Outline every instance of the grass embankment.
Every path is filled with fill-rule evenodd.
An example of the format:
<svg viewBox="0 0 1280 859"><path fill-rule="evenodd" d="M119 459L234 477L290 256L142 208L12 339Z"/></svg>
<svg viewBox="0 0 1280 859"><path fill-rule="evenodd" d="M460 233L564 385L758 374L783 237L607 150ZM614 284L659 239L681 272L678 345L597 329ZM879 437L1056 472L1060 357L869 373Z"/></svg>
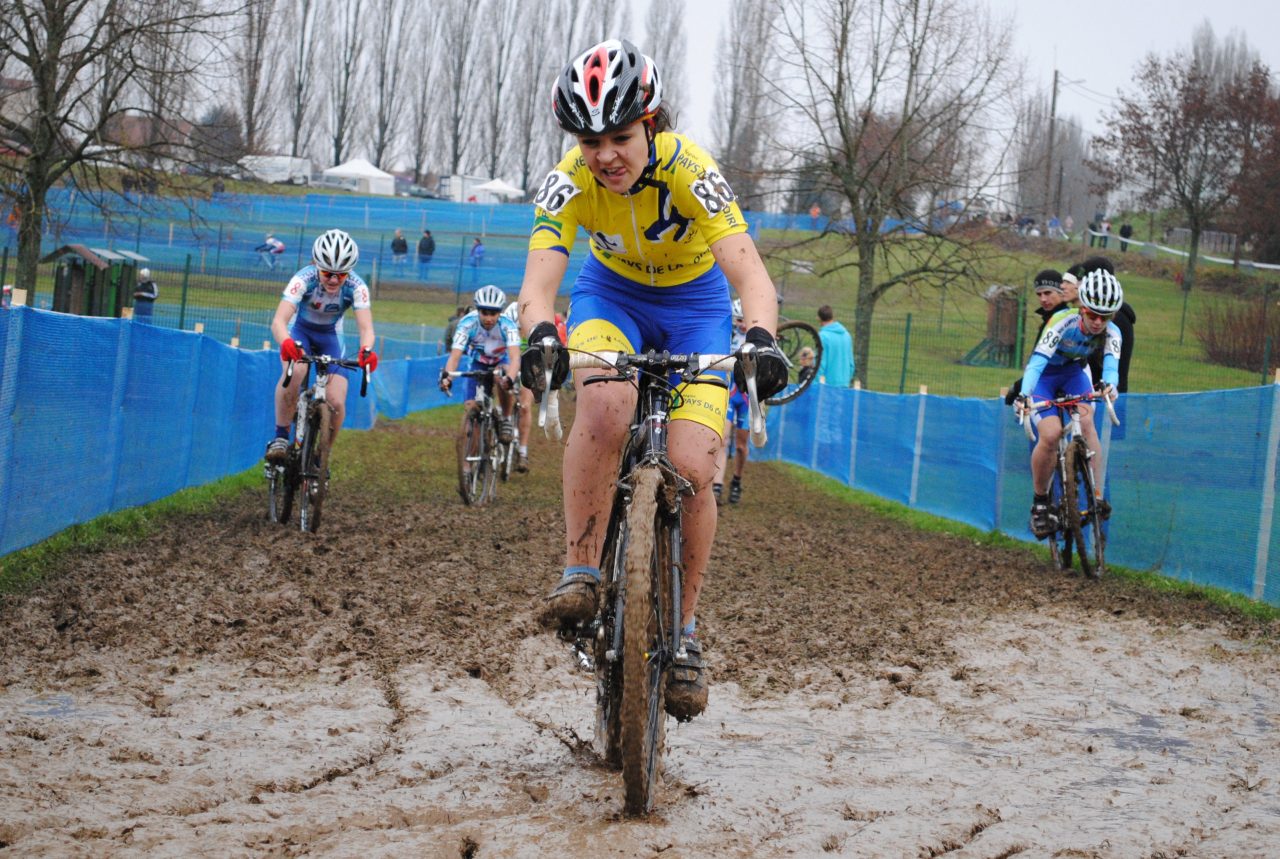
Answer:
<svg viewBox="0 0 1280 859"><path fill-rule="evenodd" d="M1046 268L1062 269L1095 253L1106 253L1116 264L1127 298L1137 315L1134 355L1130 371L1130 391L1181 392L1261 385L1262 373L1220 366L1205 361L1195 329L1208 305L1243 299L1198 288L1186 296L1171 278L1138 274L1134 269L1144 267L1137 254L1044 240L1034 244L1034 249L1005 252L995 248L984 264L981 281L956 282L945 290L895 288L877 303L873 320L867 383L871 390L915 393L922 384L938 395L992 397L1018 377L1040 321L1031 284L1037 271ZM856 269L850 267L824 277L820 273L857 259L843 238L767 232L760 241L772 274L785 293L784 314L816 324L816 309L828 303L852 332L856 302ZM958 362L986 337L989 304L982 294L994 283L1020 287L1026 296L1023 351L1014 368L966 366ZM909 347L905 341L908 314L911 318Z"/></svg>

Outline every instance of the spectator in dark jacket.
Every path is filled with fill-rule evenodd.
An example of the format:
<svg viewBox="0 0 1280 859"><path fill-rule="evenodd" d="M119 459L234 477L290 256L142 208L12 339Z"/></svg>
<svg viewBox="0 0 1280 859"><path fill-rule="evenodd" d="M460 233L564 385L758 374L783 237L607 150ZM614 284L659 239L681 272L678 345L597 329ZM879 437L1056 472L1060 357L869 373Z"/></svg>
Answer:
<svg viewBox="0 0 1280 859"><path fill-rule="evenodd" d="M1053 269L1046 269L1037 274L1033 286L1036 297L1040 305L1035 312L1042 320L1035 336L1031 341L1033 345L1038 342L1050 317L1061 310L1070 308L1064 287L1064 275ZM1005 398L1006 404L1011 405L1021 392L1021 377L1010 386ZM1073 286L1077 279L1070 275Z"/></svg>

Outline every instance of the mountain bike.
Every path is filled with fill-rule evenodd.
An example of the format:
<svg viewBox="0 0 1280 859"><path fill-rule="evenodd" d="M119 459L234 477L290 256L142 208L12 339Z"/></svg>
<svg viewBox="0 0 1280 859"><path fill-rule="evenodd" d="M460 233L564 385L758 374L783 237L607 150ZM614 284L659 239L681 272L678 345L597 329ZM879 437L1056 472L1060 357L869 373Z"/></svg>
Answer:
<svg viewBox="0 0 1280 859"><path fill-rule="evenodd" d="M1081 431L1080 404L1097 400L1104 401L1110 421L1116 426L1120 423L1111 400L1101 393L1095 392L1084 396L1069 396L1034 402L1031 408L1040 412L1054 408L1064 427L1058 441L1054 477L1052 481L1050 506L1057 523L1055 532L1047 536L1052 563L1056 569L1071 570L1073 551L1078 556L1082 573L1097 579L1104 573L1106 535L1102 524L1110 515L1110 505L1099 494L1091 462L1095 454L1088 448ZM1029 413L1022 412L1019 419L1029 440L1035 441Z"/></svg>
<svg viewBox="0 0 1280 859"><path fill-rule="evenodd" d="M776 342L788 365L788 384L781 392L763 401L768 405L781 405L793 401L807 390L814 382L818 374L822 356L822 343L817 330L810 324L796 320L780 321L777 327ZM812 365L801 365L800 351L807 347L813 351Z"/></svg>
<svg viewBox="0 0 1280 859"><path fill-rule="evenodd" d="M518 388L514 394L514 401L511 419L512 429L512 440L506 443L502 442L499 436L498 476L501 482L507 482L515 469L516 461L520 439L520 425L522 406L519 399L519 393Z"/></svg>
<svg viewBox="0 0 1280 859"><path fill-rule="evenodd" d="M501 442L498 430L502 419L493 391L495 379L501 375L497 367L449 372L451 378L476 378L475 406L466 415L464 431L458 442L457 453L459 494L467 506L483 506L495 498L497 479L505 468L508 472L516 446L514 438L512 442Z"/></svg>
<svg viewBox="0 0 1280 859"><path fill-rule="evenodd" d="M310 365L307 372L314 367L314 380L299 395L294 423L294 440L283 463L278 464L266 463L264 470L269 486L269 518L276 523L288 524L296 497L299 502L299 521L301 530L314 533L319 528L323 506L328 490L333 411L327 400L327 388L333 367L342 367L361 370L361 397L366 396L369 374L356 361L339 359L326 355L305 356L288 365L282 387L287 387L291 382L295 363Z"/></svg>
<svg viewBox="0 0 1280 859"><path fill-rule="evenodd" d="M570 368L599 368L613 372L585 379L585 385L620 382L633 385L638 391L631 431L623 449L603 545L597 614L590 622L560 632L573 645L580 663L593 669L596 677L596 750L609 766L622 769L627 814L643 814L651 810L665 736L664 694L667 674L681 650L682 560L682 503L695 489L673 466L667 451L669 413L679 402L678 384L690 381L709 369L733 371L734 355L684 355L652 351L642 354L610 353L573 353ZM752 406L751 423L756 443L763 444L764 418L755 396L754 357L747 356L745 369ZM538 424L547 427L547 414L556 396L543 396ZM547 368L554 364L553 346L545 346Z"/></svg>

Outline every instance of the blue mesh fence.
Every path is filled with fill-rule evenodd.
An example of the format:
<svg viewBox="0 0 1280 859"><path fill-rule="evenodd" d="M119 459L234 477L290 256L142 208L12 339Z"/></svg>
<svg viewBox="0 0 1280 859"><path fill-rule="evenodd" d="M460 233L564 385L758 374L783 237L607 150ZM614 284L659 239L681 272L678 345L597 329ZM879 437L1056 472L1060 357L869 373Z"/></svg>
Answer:
<svg viewBox="0 0 1280 859"><path fill-rule="evenodd" d="M18 307L0 315L0 554L23 548L73 524L244 470L258 463L273 426L272 398L280 367L275 351L233 349L209 336L121 320L78 317ZM1192 394L1124 396L1123 432L1102 426L1107 452L1106 484L1114 509L1108 555L1113 562L1280 603L1280 526L1274 513L1280 433L1280 385ZM770 441L757 457L792 461L865 491L932 513L1028 541L1027 512L1031 492L1027 441L1001 401L857 391L819 385L794 403L769 413ZM358 382L349 386L346 427L370 429L379 413L391 419L453 402L434 387L443 356L390 357L375 372L369 397L360 399Z"/></svg>
<svg viewBox="0 0 1280 859"><path fill-rule="evenodd" d="M1280 445L1280 386L1186 394L1128 395L1122 399L1123 430L1099 425L1107 449L1106 488L1113 506L1107 557L1117 564L1221 588L1280 605L1280 527L1274 515L1277 449ZM1028 442L1002 401L926 396L902 396L818 386L795 402L769 414L770 440L758 457L796 463L855 487L930 513L1031 541L1027 527L1031 490Z"/></svg>

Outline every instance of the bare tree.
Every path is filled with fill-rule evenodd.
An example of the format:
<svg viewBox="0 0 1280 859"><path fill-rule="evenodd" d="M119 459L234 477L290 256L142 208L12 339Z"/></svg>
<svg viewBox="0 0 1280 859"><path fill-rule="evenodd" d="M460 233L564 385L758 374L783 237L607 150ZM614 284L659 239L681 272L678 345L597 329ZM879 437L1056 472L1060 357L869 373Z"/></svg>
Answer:
<svg viewBox="0 0 1280 859"><path fill-rule="evenodd" d="M265 149L265 137L272 120L271 109L273 91L272 84L279 66L278 53L272 50L275 0L243 0L238 15L238 24L232 34L231 59L238 96L244 146L250 153L259 153Z"/></svg>
<svg viewBox="0 0 1280 859"><path fill-rule="evenodd" d="M686 95L686 85L684 67L684 58L686 54L686 37L683 24L687 11L687 6L677 0L651 0L646 21L646 35L642 50L654 59L661 72L665 100L669 98L673 104L679 104Z"/></svg>
<svg viewBox="0 0 1280 859"><path fill-rule="evenodd" d="M512 82L518 75L517 71L527 74L527 67L517 65L514 59L518 50L517 36L523 38L521 15L522 7L528 14L528 4L515 0L489 0L481 8L479 16L484 23L483 52L485 67L490 70L486 77L486 84L478 95L478 106L483 114L481 122L481 137L477 142L480 149L487 157L485 161L487 176L498 176L503 157L507 150L507 140L511 127L509 120L511 114Z"/></svg>
<svg viewBox="0 0 1280 859"><path fill-rule="evenodd" d="M222 31L225 12L200 0L170 3L147 3L116 0L6 0L0 19L0 76L29 82L20 107L0 114L0 133L21 147L21 158L0 160L0 192L18 215L17 287L34 288L43 229L50 214L46 197L62 180L79 181L103 161L134 164L156 149L153 139L129 134L133 116L151 117L154 101L146 96L162 83L162 78L143 79L160 67L144 65L145 56L165 55L170 78L195 78L204 71L200 52L183 52L180 46L201 38L211 41ZM88 188L103 188L110 184L103 176L93 176ZM163 41L175 47L171 53L152 43Z"/></svg>
<svg viewBox="0 0 1280 859"><path fill-rule="evenodd" d="M380 168L385 169L400 131L401 113L405 99L402 91L409 24L408 16L409 4L406 0L374 0L372 20L374 32L376 36L372 87L373 131L373 163Z"/></svg>
<svg viewBox="0 0 1280 859"><path fill-rule="evenodd" d="M514 60L517 66L527 72L513 79L510 100L513 126L521 131L512 140L512 167L517 173L521 187L531 192L532 187L557 160L563 147L564 135L553 120L549 94L554 81L568 57L560 55L559 23L555 16L530 14L529 10L538 8L522 4L520 28L522 35Z"/></svg>
<svg viewBox="0 0 1280 859"><path fill-rule="evenodd" d="M412 41L414 48L411 52L410 71L406 79L409 92L408 102L410 106L408 156L413 167L415 184L424 181L435 135L437 113L434 107L438 104L439 64L438 36L440 17L435 15L423 14L418 16L412 30Z"/></svg>
<svg viewBox="0 0 1280 859"><path fill-rule="evenodd" d="M364 0L336 0L330 5L329 28L329 42L338 45L335 61L328 65L327 98L330 141L333 164L340 164L347 158L351 137L356 125L362 120L358 95L363 73L363 58L365 42Z"/></svg>
<svg viewBox="0 0 1280 859"><path fill-rule="evenodd" d="M464 154L471 140L473 124L475 120L474 104L481 81L473 74L477 61L479 29L472 14L469 0L444 0L440 3L441 15L440 47L442 56L441 79L443 94L443 126L441 130L446 146L449 173L456 175L462 172Z"/></svg>
<svg viewBox="0 0 1280 859"><path fill-rule="evenodd" d="M845 253L822 262L824 275L837 276L850 268L856 275L855 351L859 376L865 383L874 309L878 300L897 285L940 286L955 278L972 279L985 247L939 225L932 216L937 204L973 196L992 176L974 174L983 163L998 162L1009 140L981 139L979 128L996 128L994 116L1008 108L1017 83L1011 61L1011 26L992 22L987 12L968 3L945 0L830 0L814 3L787 2L775 18L785 33L779 46L781 71L771 96L787 108L793 151L805 153L795 166L811 172L819 167L822 186L839 197L849 217ZM940 189L950 189L947 200L934 198ZM981 162L973 156L979 151L988 156Z"/></svg>
<svg viewBox="0 0 1280 859"><path fill-rule="evenodd" d="M1201 234L1235 202L1241 176L1246 173L1246 154L1262 146L1259 135L1268 125L1257 116L1263 106L1241 96L1253 77L1266 78L1266 69L1255 59L1248 65L1238 40L1228 40L1216 47L1208 23L1200 27L1191 51L1178 51L1166 58L1149 55L1140 63L1132 90L1118 94L1118 105L1104 117L1108 133L1094 141L1099 156L1096 164L1108 189L1135 182L1146 188L1141 200L1152 206L1173 205L1185 216L1191 239L1183 282L1185 290L1193 287Z"/></svg>
<svg viewBox="0 0 1280 859"><path fill-rule="evenodd" d="M311 101L314 97L316 85L316 56L320 27L320 0L284 0L288 5L287 23L280 33L291 34L289 77L289 124L290 156L297 157L309 148L312 111Z"/></svg>
<svg viewBox="0 0 1280 859"><path fill-rule="evenodd" d="M766 84L773 77L775 64L773 42L775 34L769 0L741 0L733 6L732 16L719 35L719 55L726 60L720 70L723 82L713 109L717 163L743 204L753 207L761 205L765 189L765 152L773 132L773 107L766 97Z"/></svg>

